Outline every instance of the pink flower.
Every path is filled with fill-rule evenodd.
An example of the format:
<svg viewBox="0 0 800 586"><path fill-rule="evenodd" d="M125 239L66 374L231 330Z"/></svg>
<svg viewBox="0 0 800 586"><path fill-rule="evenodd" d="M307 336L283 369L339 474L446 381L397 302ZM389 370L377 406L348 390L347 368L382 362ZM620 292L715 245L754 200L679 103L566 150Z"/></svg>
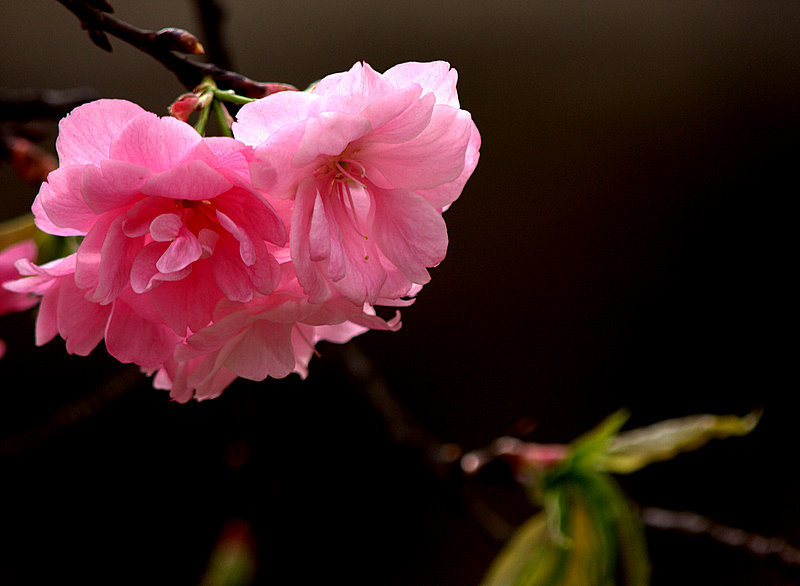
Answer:
<svg viewBox="0 0 800 586"><path fill-rule="evenodd" d="M171 356L175 345L189 333L210 323L213 309L222 298L244 302L273 291L281 275L274 253L286 243L286 228L273 209L249 183L250 149L230 138L202 138L191 126L171 117L160 118L125 100L100 100L77 108L61 121L56 145L61 165L42 186L33 206L38 227L51 234L84 236L75 256L47 268L38 277L50 279L49 293L42 305L57 305L45 313L43 330L74 336L71 324L80 320L82 311L90 322L105 314L104 335L109 352L123 362L133 362L152 369ZM67 309L65 298L73 299L76 309ZM83 353L87 340L73 346Z"/></svg>
<svg viewBox="0 0 800 586"><path fill-rule="evenodd" d="M342 343L370 329L397 331L401 326L399 314L385 322L369 307L360 306L343 297L331 298L320 304L311 304L298 284L290 262L282 265L284 277L278 289L270 295L259 297L248 303L224 302L217 308L214 323L189 337L184 344L177 347L173 359L167 361L156 375L154 384L159 388L170 389L172 398L182 403L192 398L205 399L216 397L237 377L260 381L268 377L283 378L294 371L304 377L316 343L323 340ZM399 301L396 305L406 305L410 302Z"/></svg>
<svg viewBox="0 0 800 586"><path fill-rule="evenodd" d="M255 148L251 172L254 184L272 197L295 200L289 235L291 254L300 282L314 304L339 292L355 302L375 304L379 297L401 297L409 293L413 284L426 284L430 278L427 268L435 266L445 257L448 239L442 212L458 197L478 162L480 137L469 113L460 109L456 91L457 73L444 62L400 64L379 75L369 65L357 63L348 72L331 75L318 82L311 92L280 92L242 107L233 126L234 136Z"/></svg>
<svg viewBox="0 0 800 586"><path fill-rule="evenodd" d="M26 240L0 251L0 285L17 278L19 274L15 266L16 261L23 259L34 259L37 253L37 248L33 240ZM39 298L28 294L13 291L0 286L0 316L15 312L24 311L34 306L39 302ZM0 358L5 354L5 343L0 339Z"/></svg>

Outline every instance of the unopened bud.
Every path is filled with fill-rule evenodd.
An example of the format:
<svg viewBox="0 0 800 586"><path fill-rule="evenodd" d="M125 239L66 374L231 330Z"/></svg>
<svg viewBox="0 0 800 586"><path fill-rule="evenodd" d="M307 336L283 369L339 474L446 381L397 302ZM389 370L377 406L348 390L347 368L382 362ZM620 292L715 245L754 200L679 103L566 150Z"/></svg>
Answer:
<svg viewBox="0 0 800 586"><path fill-rule="evenodd" d="M199 109L200 105L200 99L195 93L187 93L182 95L173 103L169 107L170 114L174 117L182 121L186 122L192 113Z"/></svg>
<svg viewBox="0 0 800 586"><path fill-rule="evenodd" d="M155 40L165 49L191 55L201 55L205 53L203 46L197 38L186 30L177 28L165 28L155 32Z"/></svg>

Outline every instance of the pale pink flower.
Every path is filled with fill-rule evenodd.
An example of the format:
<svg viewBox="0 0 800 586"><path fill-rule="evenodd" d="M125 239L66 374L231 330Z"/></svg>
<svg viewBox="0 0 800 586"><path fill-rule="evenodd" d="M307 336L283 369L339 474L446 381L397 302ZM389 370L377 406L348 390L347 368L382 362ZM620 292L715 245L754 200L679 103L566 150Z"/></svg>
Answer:
<svg viewBox="0 0 800 586"><path fill-rule="evenodd" d="M20 277L14 263L21 259L34 259L37 253L37 247L31 239L13 245L0 252L0 316L16 312L24 311L36 305L39 301L38 297L22 292L17 292L4 288L3 284ZM4 355L6 347L4 342L0 339L0 358Z"/></svg>
<svg viewBox="0 0 800 586"><path fill-rule="evenodd" d="M101 100L79 107L61 121L56 145L61 165L42 186L33 206L38 227L53 234L84 236L75 256L42 270L55 289L42 304L58 307L45 313L43 329L50 333L57 331L66 338L82 335L72 331L71 323L81 320L80 312L86 312L89 322L107 315L103 332L109 352L120 360L153 369L172 354L175 345L191 331L197 331L210 322L214 307L222 298L244 302L273 291L281 275L274 253L287 240L284 224L260 194L250 186L248 168L250 149L236 140L224 138L202 138L191 126L172 117L160 118L125 100ZM83 354L89 338L69 350ZM75 301L76 309L66 310L66 297Z"/></svg>
<svg viewBox="0 0 800 586"><path fill-rule="evenodd" d="M255 148L255 160L251 165L252 183L274 198L295 199L288 240L299 280L313 302L319 302L339 291L354 302L375 304L380 297L403 297L414 285L427 283L430 277L427 268L435 266L445 257L449 237L441 214L460 194L479 159L480 136L468 112L460 109L456 91L457 73L445 62L400 64L379 75L367 64L356 63L349 71L324 77L310 92L280 92L241 107L233 128L234 136Z"/></svg>
<svg viewBox="0 0 800 586"><path fill-rule="evenodd" d="M399 313L387 321L377 316L371 307L358 305L341 296L329 299L320 304L310 304L297 281L290 263L283 264L284 277L279 288L270 295L257 298L248 303L223 302L217 309L214 323L194 334L176 349L173 359L167 361L156 375L154 385L171 391L171 397L178 402L216 397L237 377L260 381L268 377L282 378L293 372L305 377L316 343L325 340L341 344L370 329L395 331L401 327ZM406 305L410 302L400 301L394 305Z"/></svg>

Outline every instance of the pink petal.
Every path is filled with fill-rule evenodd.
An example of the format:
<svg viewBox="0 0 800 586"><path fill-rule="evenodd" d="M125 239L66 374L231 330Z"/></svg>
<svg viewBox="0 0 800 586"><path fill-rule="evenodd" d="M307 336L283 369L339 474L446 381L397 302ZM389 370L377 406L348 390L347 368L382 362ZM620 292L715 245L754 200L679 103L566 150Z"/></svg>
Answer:
<svg viewBox="0 0 800 586"><path fill-rule="evenodd" d="M37 346L41 346L53 339L58 334L58 302L60 286L63 278L55 281L49 289L44 294L38 309L35 331L35 342Z"/></svg>
<svg viewBox="0 0 800 586"><path fill-rule="evenodd" d="M198 144L202 143L202 138L191 126L172 117L160 118L154 114L145 112L130 120L114 138L111 144L108 157L157 171L165 171L182 163Z"/></svg>
<svg viewBox="0 0 800 586"><path fill-rule="evenodd" d="M216 217L222 227L234 237L239 243L239 256L246 266L251 266L255 261L255 251L253 243L246 231L241 228L228 216L219 210L216 210Z"/></svg>
<svg viewBox="0 0 800 586"><path fill-rule="evenodd" d="M431 93L419 98L419 86L412 86L403 91L397 92L380 102L386 101L390 98L399 98L408 95L417 97L414 102L379 127L373 123L376 128L368 137L369 142L392 143L401 143L410 140L418 135L429 125L433 111L435 99ZM370 111L378 107L382 107L382 103L377 102L370 106Z"/></svg>
<svg viewBox="0 0 800 586"><path fill-rule="evenodd" d="M199 200L211 199L231 188L233 184L220 173L201 161L191 161L190 163L176 166L153 176L145 183L141 190L144 194L180 200Z"/></svg>
<svg viewBox="0 0 800 586"><path fill-rule="evenodd" d="M479 158L479 151L481 142L481 138L477 128L473 125L472 131L465 155L465 161L463 170L456 180L428 190L417 191L437 209L444 209L455 201L460 195L466 183L476 168Z"/></svg>
<svg viewBox="0 0 800 586"><path fill-rule="evenodd" d="M325 100L320 107L320 111L336 111L356 114L362 111L371 103L392 92L394 88L391 83L375 72L368 64L359 62L354 64L352 68L347 72L330 75L319 81L315 87L312 93L324 96Z"/></svg>
<svg viewBox="0 0 800 586"><path fill-rule="evenodd" d="M160 242L167 242L177 237L183 227L183 223L181 219L177 214L171 213L161 214L154 218L150 224L150 233L154 240Z"/></svg>
<svg viewBox="0 0 800 586"><path fill-rule="evenodd" d="M35 219L35 225L41 230L46 233L59 236L83 236L85 232L78 230L56 226L47 216L41 204L42 199L38 197L34 199L31 209ZM43 182L42 189L47 184Z"/></svg>
<svg viewBox="0 0 800 586"><path fill-rule="evenodd" d="M133 362L144 368L153 369L158 367L171 356L176 345L180 342L180 338L165 326L147 319L138 313L123 300L119 299L113 303L113 308L106 328L105 341L108 352L118 360L127 363Z"/></svg>
<svg viewBox="0 0 800 586"><path fill-rule="evenodd" d="M363 145L359 158L366 168L369 179L384 188L395 187L414 190L421 189L430 189L457 179L463 171L466 152L474 125L469 113L446 106L436 105L430 123L422 133L410 141L394 145L368 143ZM386 183L378 179L384 177Z"/></svg>
<svg viewBox="0 0 800 586"><path fill-rule="evenodd" d="M110 145L129 121L145 111L137 105L124 100L102 99L78 107L59 122L59 130L56 146L61 166L91 164L96 164L109 157Z"/></svg>
<svg viewBox="0 0 800 586"><path fill-rule="evenodd" d="M59 333L66 341L66 348L69 353L84 356L88 355L103 338L106 326L111 310L110 306L105 306L85 300L85 292L76 287L73 279L67 277L62 279L59 292L57 308Z"/></svg>
<svg viewBox="0 0 800 586"><path fill-rule="evenodd" d="M431 92L435 95L437 104L443 104L459 108L456 86L458 76L455 69L451 69L449 63L441 61L427 63L409 62L397 65L384 72L384 77L393 83L395 87L400 88L413 84L418 84L423 87L425 92Z"/></svg>
<svg viewBox="0 0 800 586"><path fill-rule="evenodd" d="M186 229L182 229L180 235L174 240L171 243L156 264L156 268L162 273L175 273L187 267L200 258L203 252L202 246L196 237Z"/></svg>
<svg viewBox="0 0 800 586"><path fill-rule="evenodd" d="M334 238L321 197L314 198L314 204L311 218L309 234L308 233L310 258L314 261L321 261L331 256L331 244Z"/></svg>
<svg viewBox="0 0 800 586"><path fill-rule="evenodd" d="M419 195L409 191L398 190L376 192L375 202L374 234L378 245L383 253L412 282L424 284L431 278L425 268L435 266L445 257L448 241L446 227L441 214Z"/></svg>
<svg viewBox="0 0 800 586"><path fill-rule="evenodd" d="M85 202L95 213L99 214L129 205L141 197L139 193L151 171L142 167L119 161L105 160L100 163L99 168L95 166L88 166L84 168L81 185L82 194Z"/></svg>
<svg viewBox="0 0 800 586"><path fill-rule="evenodd" d="M179 209L173 201L167 199L156 197L146 197L128 209L125 215L125 220L123 224L123 232L129 237L133 238L143 236L149 233L152 221L157 215L172 213Z"/></svg>
<svg viewBox="0 0 800 586"><path fill-rule="evenodd" d="M216 287L208 263L195 263L190 274L180 281L162 283L151 291L152 298L154 307L165 323L177 334L182 337L186 335L187 328L193 331L198 331L209 323L211 319L211 310L222 297L221 291Z"/></svg>
<svg viewBox="0 0 800 586"><path fill-rule="evenodd" d="M78 166L58 168L48 175L47 182L43 183L36 199L38 205L34 204L34 212L41 210L45 213L46 219L56 226L74 234L81 235L86 234L97 219L97 215L86 204L81 193L81 181L84 167ZM37 212L37 223L41 217ZM43 230L47 226L46 222L42 226Z"/></svg>
<svg viewBox="0 0 800 586"><path fill-rule="evenodd" d="M242 262L238 250L238 246L233 245L230 239L221 239L216 248L214 255L208 259L211 264L215 281L228 299L235 301L246 302L252 299L254 291L249 272Z"/></svg>
<svg viewBox="0 0 800 586"><path fill-rule="evenodd" d="M258 146L278 130L293 123L303 122L314 113L315 106L322 99L318 96L307 92L280 92L259 100L243 105L237 114L232 129L235 138L251 146Z"/></svg>
<svg viewBox="0 0 800 586"><path fill-rule="evenodd" d="M306 122L302 121L283 127L270 136L268 140L254 148L254 160L251 164L250 169L251 178L254 186L275 198L288 198L293 197L297 184L309 173L302 169L296 169L292 167L292 158L304 135Z"/></svg>
<svg viewBox="0 0 800 586"><path fill-rule="evenodd" d="M312 215L318 195L314 179L310 177L300 184L297 193L291 224L289 241L292 259L296 270L298 280L308 294L310 303L317 303L330 296L330 288L318 272L312 261L310 246L310 232Z"/></svg>
<svg viewBox="0 0 800 586"><path fill-rule="evenodd" d="M323 112L319 116L309 119L302 139L292 159L292 166L298 168L310 164L321 155L337 156L344 151L348 144L367 134L373 128L369 120L363 116L339 112Z"/></svg>
<svg viewBox="0 0 800 586"><path fill-rule="evenodd" d="M141 245L138 239L130 239L122 232L123 216L118 216L110 225L103 241L99 256L100 260L97 270L98 278L97 287L92 296L92 300L101 303L107 303L117 297L130 282L130 273L134 258ZM81 261L80 248L79 250L79 266Z"/></svg>
<svg viewBox="0 0 800 586"><path fill-rule="evenodd" d="M132 264L130 275L130 282L132 289L135 293L140 294L149 291L154 285L160 273L156 267L156 263L164 253L168 246L165 242L151 242L142 248L137 254Z"/></svg>
<svg viewBox="0 0 800 586"><path fill-rule="evenodd" d="M262 380L268 376L281 379L291 373L295 366L295 362L291 338L292 324L284 324L261 320L251 325L225 360L225 366L238 375L251 380Z"/></svg>
<svg viewBox="0 0 800 586"><path fill-rule="evenodd" d="M77 286L82 289L95 289L99 281L99 268L101 261L101 252L110 226L117 218L112 214L103 214L98 220L82 241L75 256L76 260L75 273L75 281Z"/></svg>

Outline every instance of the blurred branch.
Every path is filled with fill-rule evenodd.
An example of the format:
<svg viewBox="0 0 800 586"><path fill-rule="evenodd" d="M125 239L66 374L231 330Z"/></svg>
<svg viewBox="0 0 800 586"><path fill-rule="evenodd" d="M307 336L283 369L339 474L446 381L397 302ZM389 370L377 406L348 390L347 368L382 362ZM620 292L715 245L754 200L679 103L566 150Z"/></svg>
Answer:
<svg viewBox="0 0 800 586"><path fill-rule="evenodd" d="M206 42L206 48L209 59L220 67L227 69L231 69L231 61L222 38L222 23L225 17L225 12L215 0L195 0L195 2Z"/></svg>
<svg viewBox="0 0 800 586"><path fill-rule="evenodd" d="M800 550L792 546L780 537L767 537L745 531L741 529L723 525L708 518L692 512L680 511L672 511L655 507L646 506L640 508L640 516L645 525L655 529L672 530L685 534L702 535L727 546L744 549L759 557L776 556L784 563L791 566L800 567Z"/></svg>
<svg viewBox="0 0 800 586"><path fill-rule="evenodd" d="M297 89L290 85L281 83L267 83L257 82L242 75L222 68L212 63L200 63L189 59L186 55L201 55L205 53L205 49L196 37L183 29L167 28L156 31L141 29L108 15L112 10L105 0L56 0L81 20L83 28L87 30L91 40L102 49L110 52L112 48L107 35L113 36L127 43L154 58L175 74L179 81L188 89L194 89L206 76L214 79L218 86L252 98L258 98L281 91Z"/></svg>
<svg viewBox="0 0 800 586"><path fill-rule="evenodd" d="M23 128L9 128L2 126L0 130L0 161L6 160L10 161L16 173L25 181L37 187L46 179L49 173L58 167L58 161L54 156L34 144L29 138L30 134Z"/></svg>
<svg viewBox="0 0 800 586"><path fill-rule="evenodd" d="M61 118L77 106L97 98L97 92L89 88L71 88L60 90L8 90L4 89L0 90L0 120L10 120L19 121L40 118Z"/></svg>
<svg viewBox="0 0 800 586"><path fill-rule="evenodd" d="M95 414L115 399L125 394L143 379L144 375L137 368L127 366L85 395L73 402L62 407L51 417L30 429L7 437L0 438L0 457L14 455L44 443L70 426L86 419Z"/></svg>

